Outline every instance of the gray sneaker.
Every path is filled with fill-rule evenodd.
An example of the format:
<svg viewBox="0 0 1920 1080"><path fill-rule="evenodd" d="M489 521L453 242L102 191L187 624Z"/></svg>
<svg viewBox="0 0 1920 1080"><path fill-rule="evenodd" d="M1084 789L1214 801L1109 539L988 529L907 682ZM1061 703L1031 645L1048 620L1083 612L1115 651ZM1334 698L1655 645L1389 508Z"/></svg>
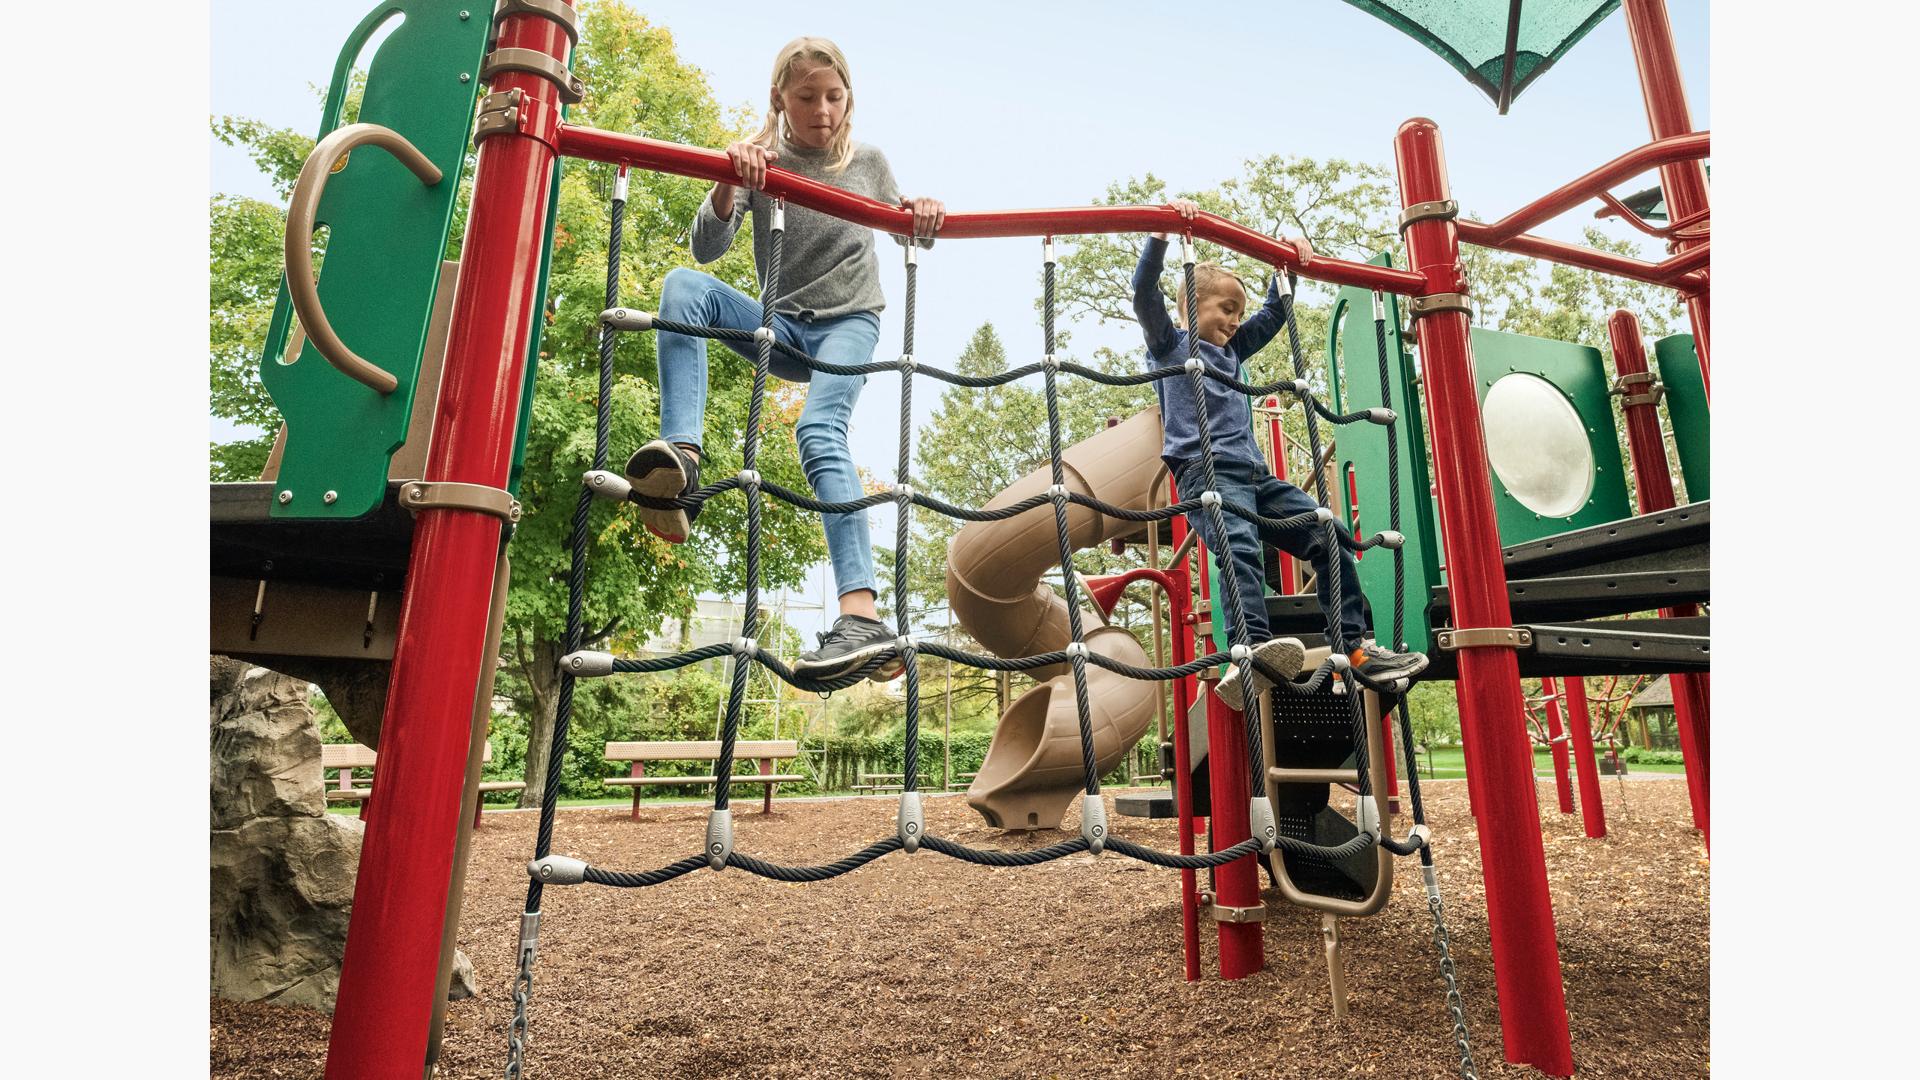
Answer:
<svg viewBox="0 0 1920 1080"><path fill-rule="evenodd" d="M1253 658L1290 679L1299 673L1304 663L1305 650L1301 642L1294 638L1273 638L1253 648ZM1215 686L1214 693L1234 711L1244 711L1245 701L1241 677L1242 667L1238 664L1229 664L1227 672ZM1273 681L1256 667L1252 674L1255 696L1273 685Z"/></svg>
<svg viewBox="0 0 1920 1080"><path fill-rule="evenodd" d="M796 674L819 680L831 680L849 674L876 655L894 648L895 634L884 623L856 615L840 615L829 631L818 635L819 647L800 656L793 669ZM872 681L887 681L904 673L904 665L890 662L869 675Z"/></svg>
<svg viewBox="0 0 1920 1080"><path fill-rule="evenodd" d="M698 458L666 440L655 440L638 449L627 462L625 476L636 493L662 499L683 497L700 487L700 472ZM699 510L658 509L643 506L638 508L645 525L653 534L670 543L684 543L689 534L692 520L698 517Z"/></svg>
<svg viewBox="0 0 1920 1080"><path fill-rule="evenodd" d="M1396 653L1371 641L1362 644L1360 651L1367 657L1363 663L1351 668L1352 674L1363 685L1379 693L1398 695L1407 692L1415 678L1427 668L1429 662L1426 654L1418 652Z"/></svg>

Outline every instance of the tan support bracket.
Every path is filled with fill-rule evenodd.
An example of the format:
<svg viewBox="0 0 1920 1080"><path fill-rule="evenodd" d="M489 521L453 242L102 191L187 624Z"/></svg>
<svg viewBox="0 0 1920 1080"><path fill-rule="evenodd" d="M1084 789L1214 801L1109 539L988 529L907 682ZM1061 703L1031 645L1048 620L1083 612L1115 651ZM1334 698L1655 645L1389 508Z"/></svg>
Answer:
<svg viewBox="0 0 1920 1080"><path fill-rule="evenodd" d="M1457 200L1444 200L1416 203L1404 209L1399 219L1399 231L1403 235L1409 226L1415 223L1428 220L1441 219L1451 220L1457 217L1459 210Z"/></svg>
<svg viewBox="0 0 1920 1080"><path fill-rule="evenodd" d="M1657 378L1653 372L1647 371L1618 376L1613 383L1609 393L1621 396L1623 406L1656 404L1664 397L1665 387ZM1647 392L1639 395L1629 394L1629 390L1637 386L1647 386Z"/></svg>
<svg viewBox="0 0 1920 1080"><path fill-rule="evenodd" d="M1640 395L1625 395L1622 399L1622 406L1649 405L1656 405L1664 398L1665 388L1663 383L1655 382L1648 393Z"/></svg>
<svg viewBox="0 0 1920 1080"><path fill-rule="evenodd" d="M1344 963L1339 932L1339 917L1331 913L1322 913L1321 928L1335 1019L1344 1018L1347 1013L1347 992Z"/></svg>
<svg viewBox="0 0 1920 1080"><path fill-rule="evenodd" d="M554 84L559 98L567 104L576 104L583 100L585 88L583 83L570 72L566 66L546 53L537 50L518 48L500 48L489 54L483 59L480 75L483 80L489 81L495 76L504 72L517 71L541 76Z"/></svg>
<svg viewBox="0 0 1920 1080"><path fill-rule="evenodd" d="M453 482L430 482L416 479L402 484L401 503L410 512L451 509L476 511L497 517L507 524L516 524L522 516L522 506L508 491L483 485Z"/></svg>
<svg viewBox="0 0 1920 1080"><path fill-rule="evenodd" d="M1529 648L1534 644L1531 629L1526 627L1505 627L1501 628L1445 629L1437 632L1436 638L1439 648L1445 651L1455 651L1466 648L1493 647Z"/></svg>
<svg viewBox="0 0 1920 1080"><path fill-rule="evenodd" d="M1263 903L1247 907L1237 907L1216 903L1211 904L1208 909L1211 916L1216 922L1229 923L1263 923L1266 909Z"/></svg>
<svg viewBox="0 0 1920 1080"><path fill-rule="evenodd" d="M1458 312L1466 314L1471 320L1473 313L1468 294L1463 293L1437 293L1409 297L1409 311L1411 320L1416 320L1422 316L1450 312Z"/></svg>
<svg viewBox="0 0 1920 1080"><path fill-rule="evenodd" d="M529 14L548 19L559 25L568 36L570 44L577 45L580 35L578 15L574 9L559 0L500 0L494 12L494 21L496 25L505 17L518 14Z"/></svg>
<svg viewBox="0 0 1920 1080"><path fill-rule="evenodd" d="M477 146L485 138L495 134L519 131L524 113L521 108L525 94L521 89L515 88L507 91L490 94L483 98L473 134L473 143Z"/></svg>

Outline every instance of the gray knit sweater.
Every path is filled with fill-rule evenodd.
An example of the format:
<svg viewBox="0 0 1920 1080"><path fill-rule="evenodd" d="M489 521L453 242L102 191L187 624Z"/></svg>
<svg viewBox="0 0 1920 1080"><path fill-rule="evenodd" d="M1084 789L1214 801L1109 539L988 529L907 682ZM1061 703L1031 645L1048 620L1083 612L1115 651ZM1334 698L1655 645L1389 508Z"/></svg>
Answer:
<svg viewBox="0 0 1920 1080"><path fill-rule="evenodd" d="M774 307L781 314L824 319L860 312L879 313L886 305L877 278L877 258L871 230L791 203L786 206L781 278ZM884 154L873 146L855 142L853 156L844 171L829 172L830 150L798 147L782 138L774 166L895 206L901 201L897 185ZM752 210L755 267L759 281L765 286L772 200L766 193L735 186L732 217L724 221L714 212L711 199L702 202L691 231L691 252L700 264L714 262L728 251L745 216Z"/></svg>

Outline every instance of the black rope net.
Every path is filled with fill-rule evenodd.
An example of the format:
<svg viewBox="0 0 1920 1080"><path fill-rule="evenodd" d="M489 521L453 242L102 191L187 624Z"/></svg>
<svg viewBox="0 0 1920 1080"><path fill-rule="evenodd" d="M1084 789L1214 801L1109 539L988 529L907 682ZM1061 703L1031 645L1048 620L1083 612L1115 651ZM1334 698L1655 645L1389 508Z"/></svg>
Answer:
<svg viewBox="0 0 1920 1080"><path fill-rule="evenodd" d="M1404 650L1404 572L1399 498L1397 418L1389 408L1337 414L1312 393L1289 288L1280 302L1295 378L1254 385L1208 367L1198 356L1198 336L1190 332L1185 363L1115 375L1055 357L1056 267L1051 236L1044 240L1043 360L991 376L966 376L916 361L914 352L918 243L907 243L903 350L898 361L845 366L823 362L777 339L770 296L777 295L784 239L784 202L774 207L759 329L753 332L668 321L616 305L625 187L623 170L612 208L605 310L601 319L599 390L593 469L586 474L572 524L568 620L556 718L525 911L509 1075L517 1075L542 891L546 884L595 884L628 889L662 884L697 870L732 867L774 880L812 883L843 875L897 850L926 850L987 867L1035 865L1077 853L1111 851L1158 867L1203 870L1274 849L1336 861L1380 845L1400 855L1421 856L1452 1006L1458 1002L1446 949L1417 774L1407 775L1415 828L1405 841L1366 830L1334 847L1279 835L1267 798L1258 709L1245 710L1253 837L1216 852L1191 855L1160 851L1107 834L1095 755L1085 669L1091 663L1136 680L1169 681L1231 662L1247 680L1256 669L1282 694L1316 694L1348 668L1349 643L1338 618L1343 574L1330 574L1329 658L1304 678L1289 678L1254 658L1240 601L1243 587L1226 552L1217 559L1231 646L1171 667L1140 667L1099 654L1086 646L1066 511L1069 503L1127 521L1156 522L1202 510L1217 537L1227 538L1224 514L1233 514L1270 533L1318 530L1329 551L1389 548L1394 560L1393 641ZM715 770L715 793L704 851L643 873L610 870L552 853L552 835L576 678L666 671L729 655L734 659ZM734 850L728 802L751 662L802 691L828 692L852 686L892 663L905 667L904 775L896 833L832 863L789 867ZM978 849L925 832L919 792L919 653L987 670L1014 672L1068 663L1074 685L1083 771L1081 836L1022 852ZM738 489L747 501L747 548L740 638L647 661L581 651L589 506L597 495L651 508L689 510ZM766 495L814 513L846 513L889 503L896 505L895 645L836 679L802 677L758 646L762 506ZM915 506L965 521L1000 521L1050 506L1054 520L1072 641L1062 650L1010 659L914 639L906 593L910 512ZM756 347L742 467L738 474L674 499L640 495L608 467L614 339L620 331L662 331ZM1381 424L1389 439L1390 529L1361 540L1336 525L1323 472L1314 470L1318 510L1276 519L1217 495L1203 378L1249 395L1291 394L1302 402L1314 461L1322 455L1318 422ZM771 360L775 352L816 372L853 376L895 371L902 377L896 477L892 489L849 501L823 502L761 478L757 469L762 413ZM1130 510L1066 489L1057 378L1065 374L1119 387L1172 378L1190 379L1200 414L1201 466L1207 489L1155 510ZM912 385L917 374L963 387L994 387L1036 374L1043 376L1053 486L1047 492L995 510L958 506L913 489L910 482ZM1359 796L1370 799L1365 711L1359 694L1347 694L1354 728ZM1186 326L1195 326L1195 264L1190 236L1182 245ZM1389 400L1384 311L1375 293L1375 319L1382 401ZM1402 695L1390 696L1408 761L1412 761L1412 732ZM1456 1007L1456 1041L1465 1054L1465 1023Z"/></svg>

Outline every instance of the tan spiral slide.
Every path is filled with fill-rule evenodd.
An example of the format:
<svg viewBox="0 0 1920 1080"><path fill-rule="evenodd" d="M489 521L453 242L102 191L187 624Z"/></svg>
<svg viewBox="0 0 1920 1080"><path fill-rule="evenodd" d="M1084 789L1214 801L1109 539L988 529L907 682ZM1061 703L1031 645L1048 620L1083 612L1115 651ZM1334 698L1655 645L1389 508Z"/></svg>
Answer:
<svg viewBox="0 0 1920 1080"><path fill-rule="evenodd" d="M1054 512L1043 506L1004 521L970 523L956 535L949 552L947 585L954 616L983 647L1004 658L1061 650L1072 640L1066 602L1042 577L1059 566ZM1029 672L1041 684L1020 696L1001 718L982 766L968 790L968 801L992 826L1012 830L1055 829L1083 786L1084 772L1071 667L1062 664ZM1164 470L1160 416L1156 406L1067 449L1062 454L1066 488L1133 511L1152 508L1151 494ZM1146 731L1154 714L1155 683L1133 680L1088 663L1086 673L1096 765L1102 773L1114 768ZM1081 606L1085 642L1093 652L1138 666L1151 662L1130 631L1108 626L1093 609ZM1070 503L1067 509L1071 547L1076 551L1140 530L1141 526ZM1052 484L1050 468L1044 466L1005 489L987 504L991 510L1046 493Z"/></svg>

